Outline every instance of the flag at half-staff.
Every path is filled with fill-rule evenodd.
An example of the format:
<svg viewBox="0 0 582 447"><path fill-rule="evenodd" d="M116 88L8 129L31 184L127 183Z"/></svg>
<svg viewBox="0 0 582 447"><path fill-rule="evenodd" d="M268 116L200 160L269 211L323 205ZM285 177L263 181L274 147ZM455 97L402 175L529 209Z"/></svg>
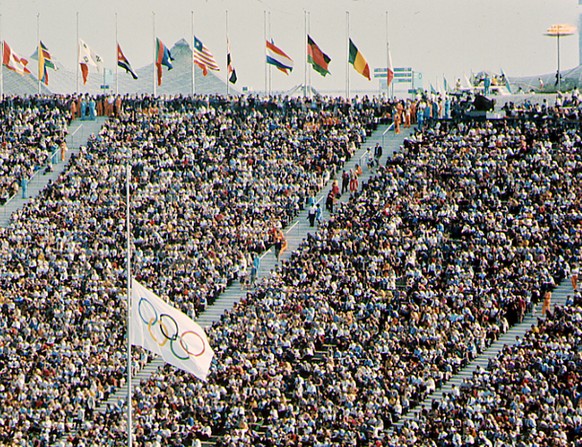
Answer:
<svg viewBox="0 0 582 447"><path fill-rule="evenodd" d="M154 293L133 279L131 289L131 328L130 339L132 344L140 346L162 357L167 363L194 375L202 380L206 380L214 353L202 328L182 312L162 300Z"/></svg>
<svg viewBox="0 0 582 447"><path fill-rule="evenodd" d="M102 72L103 62L102 58L89 47L83 40L79 39L79 61L83 79L83 84L86 84L88 77L89 70L89 66L95 67L100 74Z"/></svg>
<svg viewBox="0 0 582 447"><path fill-rule="evenodd" d="M371 80L369 64L367 62L363 54L360 52L351 39L349 39L349 63L353 65L354 69L369 80Z"/></svg>
<svg viewBox="0 0 582 447"><path fill-rule="evenodd" d="M294 63L292 59L281 49L275 45L273 40L270 41L272 42L266 41L266 49L267 53L266 60L267 64L274 65L278 69L284 73L288 75L293 69Z"/></svg>
<svg viewBox="0 0 582 447"><path fill-rule="evenodd" d="M170 51L160 39L156 37L156 60L155 64L157 69L157 83L160 87L162 83L162 66L166 66L170 70L174 68L171 62L175 59L171 55Z"/></svg>
<svg viewBox="0 0 582 447"><path fill-rule="evenodd" d="M48 86L49 82L48 67L54 70L58 70L58 67L56 66L48 49L41 40L35 51L31 57L31 59L38 61L38 79L46 85Z"/></svg>
<svg viewBox="0 0 582 447"><path fill-rule="evenodd" d="M307 54L308 54L307 60L318 73L325 77L330 72L328 68L331 58L325 54L308 34Z"/></svg>
<svg viewBox="0 0 582 447"><path fill-rule="evenodd" d="M131 74L134 80L138 80L138 76L133 69L129 61L125 56L119 44L117 44L117 65L122 68L126 70L127 73Z"/></svg>
<svg viewBox="0 0 582 447"><path fill-rule="evenodd" d="M211 51L203 44L201 40L194 36L194 63L199 66L202 71L204 76L208 75L208 70L219 71L220 69Z"/></svg>
<svg viewBox="0 0 582 447"><path fill-rule="evenodd" d="M229 41L227 41L227 65L228 77L228 81L234 84L237 82L237 76L236 71L233 65L232 60Z"/></svg>
<svg viewBox="0 0 582 447"><path fill-rule="evenodd" d="M28 60L15 53L5 40L3 43L3 59L2 63L9 69L21 75L27 74L31 74L30 70L27 68Z"/></svg>

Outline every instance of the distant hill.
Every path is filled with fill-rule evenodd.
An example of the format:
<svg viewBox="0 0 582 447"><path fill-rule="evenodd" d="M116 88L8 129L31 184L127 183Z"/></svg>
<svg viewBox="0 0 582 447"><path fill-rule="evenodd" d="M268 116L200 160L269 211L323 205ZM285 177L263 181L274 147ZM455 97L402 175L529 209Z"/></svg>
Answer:
<svg viewBox="0 0 582 447"><path fill-rule="evenodd" d="M157 86L157 95L165 95L190 94L192 90L192 50L186 40L180 39L170 50L174 58L172 71L163 66L162 86ZM147 66L136 69L139 79L135 80L120 67L119 71L119 94L129 93L136 94L153 93L154 71L153 63ZM3 67L4 93L8 95L32 95L38 92L37 80L35 75L29 75L21 76ZM49 70L49 84L48 88L43 84L41 88L42 93L71 93L76 92L77 72L60 66L58 71ZM226 82L219 77L210 70L207 76L203 76L202 72L197 66L195 70L196 94L226 94ZM82 85L82 79L79 72L79 92L92 94L109 93L115 93L115 71L108 81L109 89L105 90L100 89L104 81L103 76L90 66L89 78L86 85ZM230 89L230 94L240 94L239 90L231 84ZM31 60L31 71L36 74L36 63Z"/></svg>

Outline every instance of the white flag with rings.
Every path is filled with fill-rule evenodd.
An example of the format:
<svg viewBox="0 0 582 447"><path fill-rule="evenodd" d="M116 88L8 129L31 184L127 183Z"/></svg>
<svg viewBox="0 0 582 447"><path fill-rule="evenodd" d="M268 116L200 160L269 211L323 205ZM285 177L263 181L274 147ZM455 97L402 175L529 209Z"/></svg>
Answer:
<svg viewBox="0 0 582 447"><path fill-rule="evenodd" d="M166 362L194 375L202 380L206 380L214 353L202 328L185 314L165 302L133 278L131 292L132 303L131 318L131 343L142 347L162 357Z"/></svg>

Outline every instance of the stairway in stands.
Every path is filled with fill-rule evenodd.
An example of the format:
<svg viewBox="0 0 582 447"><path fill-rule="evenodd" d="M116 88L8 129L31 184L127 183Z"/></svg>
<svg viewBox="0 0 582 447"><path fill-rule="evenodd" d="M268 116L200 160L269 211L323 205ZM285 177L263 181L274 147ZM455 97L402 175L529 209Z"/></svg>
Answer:
<svg viewBox="0 0 582 447"><path fill-rule="evenodd" d="M86 145L88 139L91 134L97 134L106 120L106 117L99 117L95 120L91 121L86 121L76 120L72 121L68 127L69 133L66 138L67 148L67 152L64 161L60 159L60 152L56 156L59 161L52 164L52 171L46 172L46 165L40 168L30 180L28 184L27 193L26 197L23 197L22 188L4 205L0 209L0 227L6 228L10 223L12 213L22 208L25 204L29 202L39 195L40 191L46 187L51 182L55 182L64 170L72 155L78 154L80 146Z"/></svg>
<svg viewBox="0 0 582 447"><path fill-rule="evenodd" d="M534 326L538 324L538 319L542 320L546 317L541 316L541 305L537 304L535 314L530 313L525 316L522 322L513 326L505 333L500 336L497 341L491 344L488 348L469 363L441 387L428 396L418 405L412 410L405 415L390 429L390 433L401 428L405 425L417 420L423 408L429 409L434 401L439 401L447 394L451 393L454 388L463 388L463 382L467 379L471 379L477 368L486 369L490 359L494 359L502 350L504 346L512 346L520 339ZM557 306L564 306L568 296L574 293L569 278L563 280L557 288L552 293L551 308L553 309Z"/></svg>
<svg viewBox="0 0 582 447"><path fill-rule="evenodd" d="M373 149L377 143L383 146L383 156L381 163L399 149L405 138L411 135L413 129L404 129L402 133L395 135L391 130L391 126L381 125L369 136L361 147L345 165L343 169L348 171L358 164L362 165L363 173L359 179L360 186L368 180L373 173L365 165L365 156L368 148ZM244 297L249 292L241 289L239 281L235 281L199 316L196 322L205 328L220 320L223 313L230 309ZM308 210L304 209L284 231L288 244L288 249L281 255L281 260L288 260L308 234L317 231L317 227L310 227L308 219ZM164 364L162 358L156 357L141 369L132 379L132 393L138 387L142 380L146 380ZM109 407L119 409L125 405L126 395L126 387L121 387L96 409L104 413ZM278 267L273 250L269 249L262 255L260 268L258 274L258 279L266 277ZM332 185L333 179L332 177L316 198L323 210L323 220L329 219L329 214L325 209L324 202ZM342 195L340 202L344 203L348 201L350 195L347 193ZM215 445L215 438L202 443L207 446ZM324 352L315 353L323 358ZM341 178L337 179L341 186ZM340 171L338 177L342 176Z"/></svg>

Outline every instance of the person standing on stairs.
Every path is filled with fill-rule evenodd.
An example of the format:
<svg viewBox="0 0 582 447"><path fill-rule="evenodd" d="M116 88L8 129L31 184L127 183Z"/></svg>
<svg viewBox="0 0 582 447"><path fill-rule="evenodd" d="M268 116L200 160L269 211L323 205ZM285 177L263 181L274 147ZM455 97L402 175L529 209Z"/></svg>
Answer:
<svg viewBox="0 0 582 447"><path fill-rule="evenodd" d="M544 295L544 298L542 310L542 316L545 317L551 306L551 302L552 292L549 290L547 290Z"/></svg>
<svg viewBox="0 0 582 447"><path fill-rule="evenodd" d="M578 266L576 265L574 265L572 269L571 276L571 284L574 291L575 292L577 291L578 271Z"/></svg>
<svg viewBox="0 0 582 447"><path fill-rule="evenodd" d="M308 218L310 225L310 227L314 227L315 223L316 216L317 212L317 208L315 204L312 204L308 212Z"/></svg>
<svg viewBox="0 0 582 447"><path fill-rule="evenodd" d="M350 174L345 170L343 170L342 179L342 185L341 192L342 194L348 191L350 180Z"/></svg>

